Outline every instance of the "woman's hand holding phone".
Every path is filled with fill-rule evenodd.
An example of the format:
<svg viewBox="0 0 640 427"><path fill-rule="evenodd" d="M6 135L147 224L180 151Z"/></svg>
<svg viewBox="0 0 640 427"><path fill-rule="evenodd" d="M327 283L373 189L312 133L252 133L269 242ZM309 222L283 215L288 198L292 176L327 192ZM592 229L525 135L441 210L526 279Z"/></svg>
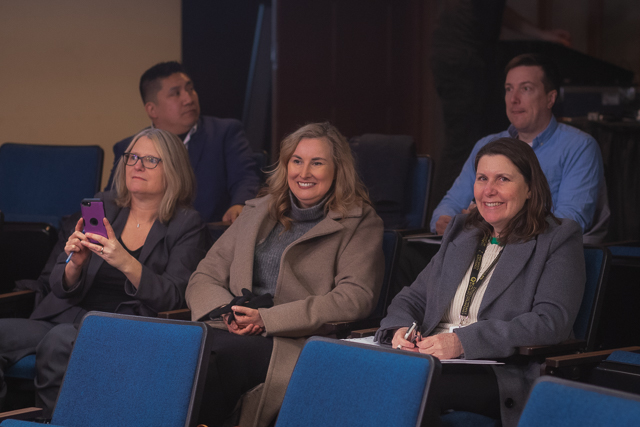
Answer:
<svg viewBox="0 0 640 427"><path fill-rule="evenodd" d="M68 239L64 249L66 254L70 256L65 269L65 283L70 286L79 280L83 265L87 262L91 255L91 251L82 243L87 241L87 236L83 233L84 221L81 217L75 227L74 233L72 233Z"/></svg>
<svg viewBox="0 0 640 427"><path fill-rule="evenodd" d="M106 228L107 237L101 236L103 235L86 232L85 235L87 239L81 243L89 250L102 258L112 266L122 271L124 267L131 259L135 260L122 246L118 240L109 222L106 218L103 218L104 227ZM91 243L94 241L98 243Z"/></svg>

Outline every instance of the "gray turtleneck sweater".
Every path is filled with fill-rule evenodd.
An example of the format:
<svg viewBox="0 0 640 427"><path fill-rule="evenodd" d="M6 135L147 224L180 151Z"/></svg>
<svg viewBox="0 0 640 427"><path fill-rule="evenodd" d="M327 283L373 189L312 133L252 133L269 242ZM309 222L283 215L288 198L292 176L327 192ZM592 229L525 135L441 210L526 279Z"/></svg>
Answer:
<svg viewBox="0 0 640 427"><path fill-rule="evenodd" d="M281 223L277 223L266 239L258 243L255 249L253 271L253 294L258 295L269 293L273 296L275 293L282 254L286 248L310 230L324 218L324 206L326 198L313 207L305 209L299 208L295 202L295 197L290 193L291 205L291 210L288 216L293 220L290 230L283 232L284 227Z"/></svg>

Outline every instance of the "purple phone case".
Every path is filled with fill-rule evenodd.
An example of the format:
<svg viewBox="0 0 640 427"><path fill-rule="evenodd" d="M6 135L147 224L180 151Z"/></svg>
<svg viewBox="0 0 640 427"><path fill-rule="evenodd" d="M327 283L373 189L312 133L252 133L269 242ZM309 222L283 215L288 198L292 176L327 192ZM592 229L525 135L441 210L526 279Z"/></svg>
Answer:
<svg viewBox="0 0 640 427"><path fill-rule="evenodd" d="M94 198L83 199L81 205L82 216L84 220L84 232L92 233L107 237L107 233L106 228L103 222L103 218L105 217L103 203L100 199ZM98 244L100 243L92 239L88 239L94 244Z"/></svg>

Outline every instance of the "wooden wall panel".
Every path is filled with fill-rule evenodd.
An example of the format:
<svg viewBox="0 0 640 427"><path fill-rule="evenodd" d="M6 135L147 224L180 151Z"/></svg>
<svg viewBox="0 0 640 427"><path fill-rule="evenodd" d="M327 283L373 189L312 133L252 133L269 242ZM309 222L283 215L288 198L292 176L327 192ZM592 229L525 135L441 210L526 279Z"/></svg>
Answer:
<svg viewBox="0 0 640 427"><path fill-rule="evenodd" d="M424 101L430 92L428 73L428 51L426 45L430 28L429 21L424 20L424 10L431 7L420 1L364 0L319 0L302 2L297 0L278 0L274 2L274 35L273 150L275 154L281 138L301 125L313 121L330 120L348 137L368 133L409 134L415 137L419 152L429 152L429 133L423 126L427 109L432 107Z"/></svg>

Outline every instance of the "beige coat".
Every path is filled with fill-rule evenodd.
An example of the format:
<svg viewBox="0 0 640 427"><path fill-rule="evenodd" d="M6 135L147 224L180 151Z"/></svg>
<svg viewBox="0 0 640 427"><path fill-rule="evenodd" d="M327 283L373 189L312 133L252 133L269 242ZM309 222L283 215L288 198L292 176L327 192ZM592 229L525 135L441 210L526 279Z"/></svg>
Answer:
<svg viewBox="0 0 640 427"><path fill-rule="evenodd" d="M243 400L240 426L265 426L277 416L290 377L305 339L327 322L358 320L369 315L376 303L384 273L384 262L382 250L383 223L370 205L352 207L343 220L338 212L330 211L327 216L309 231L286 248L282 256L274 299L274 307L259 310L265 326L266 335L275 337L272 356L265 383L250 391ZM276 223L268 214L269 196L248 201L240 216L215 244L192 275L186 293L186 299L195 321L218 306L229 303L235 295L240 295L242 288L252 289L254 250L256 245L266 239Z"/></svg>

